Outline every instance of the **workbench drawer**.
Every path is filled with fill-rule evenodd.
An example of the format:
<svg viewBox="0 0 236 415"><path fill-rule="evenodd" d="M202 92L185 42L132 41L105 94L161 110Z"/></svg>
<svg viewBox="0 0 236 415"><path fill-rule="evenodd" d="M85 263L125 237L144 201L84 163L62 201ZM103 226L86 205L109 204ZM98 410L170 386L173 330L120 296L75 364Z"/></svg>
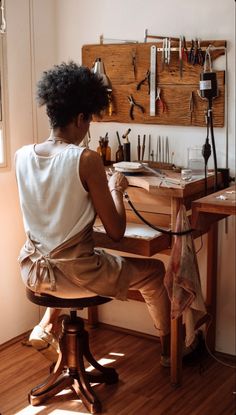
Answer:
<svg viewBox="0 0 236 415"><path fill-rule="evenodd" d="M111 239L106 233L104 228L102 224L97 222L94 226L93 238L95 242L95 246L134 254L150 257L161 251L168 249L170 246L170 239L169 235L163 234L155 230L144 224L131 223L127 223L125 235L120 241L116 242Z"/></svg>

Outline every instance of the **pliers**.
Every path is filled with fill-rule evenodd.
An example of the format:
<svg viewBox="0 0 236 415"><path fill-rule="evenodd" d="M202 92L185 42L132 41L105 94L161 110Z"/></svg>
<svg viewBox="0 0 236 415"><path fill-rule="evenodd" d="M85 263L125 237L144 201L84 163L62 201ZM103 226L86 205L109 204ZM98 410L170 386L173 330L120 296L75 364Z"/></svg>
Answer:
<svg viewBox="0 0 236 415"><path fill-rule="evenodd" d="M137 85L136 89L139 90L140 90L142 85L144 85L147 81L148 87L148 94L150 94L150 70L147 70L145 77L145 78L140 81Z"/></svg>
<svg viewBox="0 0 236 415"><path fill-rule="evenodd" d="M143 113L145 112L144 107L141 105L135 102L131 94L130 96L129 94L128 98L130 105L130 110L129 114L131 119L134 120L134 114L133 116L134 106L138 107L141 111Z"/></svg>
<svg viewBox="0 0 236 415"><path fill-rule="evenodd" d="M193 65L197 64L202 65L204 64L204 54L200 46L200 42L197 38L194 42L194 40L192 40L192 44L189 55L189 63L191 63Z"/></svg>
<svg viewBox="0 0 236 415"><path fill-rule="evenodd" d="M157 105L159 105L162 111L163 114L166 109L166 106L164 102L161 97L161 88L157 87L156 94L157 94L156 97Z"/></svg>

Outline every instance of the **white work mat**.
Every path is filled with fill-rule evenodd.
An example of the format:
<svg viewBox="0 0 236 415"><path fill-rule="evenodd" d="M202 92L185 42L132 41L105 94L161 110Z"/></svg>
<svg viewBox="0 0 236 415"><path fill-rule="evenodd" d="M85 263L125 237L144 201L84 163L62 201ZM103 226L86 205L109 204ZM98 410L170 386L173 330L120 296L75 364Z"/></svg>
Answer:
<svg viewBox="0 0 236 415"><path fill-rule="evenodd" d="M127 222L126 230L124 236L126 237L139 238L143 239L150 240L157 237L161 235L161 232L159 232L144 224L128 223ZM104 228L103 225L98 225L94 224L94 230L98 232L105 233L106 233Z"/></svg>

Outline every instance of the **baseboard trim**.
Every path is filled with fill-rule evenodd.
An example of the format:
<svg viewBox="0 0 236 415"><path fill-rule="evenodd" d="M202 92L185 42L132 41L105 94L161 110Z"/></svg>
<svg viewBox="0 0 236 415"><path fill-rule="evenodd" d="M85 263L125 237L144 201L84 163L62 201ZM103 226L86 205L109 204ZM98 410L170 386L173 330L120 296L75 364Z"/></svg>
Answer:
<svg viewBox="0 0 236 415"><path fill-rule="evenodd" d="M107 323L99 322L96 328L100 328L99 327L110 330L120 332L125 334L134 336L139 337L145 338L151 340L158 341L158 342L160 341L158 336L156 336L146 333L140 332L130 329L112 325ZM88 328L91 328L89 325Z"/></svg>
<svg viewBox="0 0 236 415"><path fill-rule="evenodd" d="M121 327L112 325L107 323L99 322L98 323L96 327L92 327L88 325L88 323L87 319L84 319L86 325L89 331L90 330L99 329L99 327L109 330L114 331L137 337L145 338L153 341L160 342L160 340L158 336L151 335L146 333L140 332L134 330ZM29 335L31 331L32 330L29 330L19 335L0 345L0 352L14 344L21 341L25 340ZM226 359L227 363L236 364L236 355L233 355L217 351L214 353L217 358L222 359Z"/></svg>
<svg viewBox="0 0 236 415"><path fill-rule="evenodd" d="M23 333L13 338L8 341L1 344L0 345L0 352L10 346L13 345L18 342L25 340L29 335L31 331L31 330L28 331Z"/></svg>
<svg viewBox="0 0 236 415"><path fill-rule="evenodd" d="M220 360L224 359L226 364L231 364L236 365L236 355L227 354L222 352L215 351L215 354L214 352L215 357L219 359Z"/></svg>

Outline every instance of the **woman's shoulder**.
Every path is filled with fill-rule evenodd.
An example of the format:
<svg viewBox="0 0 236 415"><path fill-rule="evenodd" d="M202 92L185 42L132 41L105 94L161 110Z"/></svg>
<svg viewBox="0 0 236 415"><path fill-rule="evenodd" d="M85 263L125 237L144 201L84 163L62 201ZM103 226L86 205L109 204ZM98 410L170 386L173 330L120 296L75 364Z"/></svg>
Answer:
<svg viewBox="0 0 236 415"><path fill-rule="evenodd" d="M101 164L101 158L99 154L95 151L88 148L84 148L84 150L82 154L81 155L81 160L83 164L90 165L94 167L96 165Z"/></svg>
<svg viewBox="0 0 236 415"><path fill-rule="evenodd" d="M34 144L27 144L29 145L25 145L16 150L15 154L15 158L21 156L23 156L29 153L30 152L32 152L34 147Z"/></svg>

